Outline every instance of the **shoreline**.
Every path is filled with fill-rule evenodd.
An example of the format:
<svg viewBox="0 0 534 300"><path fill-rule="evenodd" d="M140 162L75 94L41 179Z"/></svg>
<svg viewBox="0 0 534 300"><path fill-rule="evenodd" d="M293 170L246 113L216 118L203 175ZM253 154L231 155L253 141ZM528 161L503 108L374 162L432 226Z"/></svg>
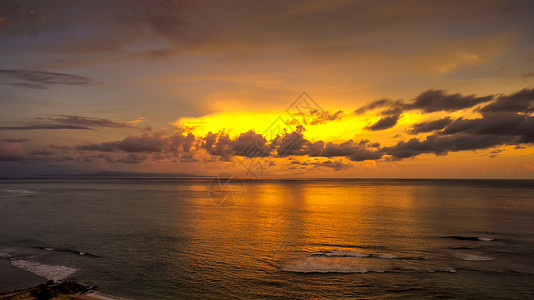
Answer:
<svg viewBox="0 0 534 300"><path fill-rule="evenodd" d="M16 267L12 265L10 259L6 257L0 257L0 300L19 300L42 299L69 300L105 300L122 299L100 294L97 292L95 287L85 285L75 281L54 281L25 270Z"/></svg>

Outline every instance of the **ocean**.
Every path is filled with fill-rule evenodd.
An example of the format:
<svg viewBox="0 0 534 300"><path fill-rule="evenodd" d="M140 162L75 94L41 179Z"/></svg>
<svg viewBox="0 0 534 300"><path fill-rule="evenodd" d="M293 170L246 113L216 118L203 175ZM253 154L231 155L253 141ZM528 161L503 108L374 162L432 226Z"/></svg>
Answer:
<svg viewBox="0 0 534 300"><path fill-rule="evenodd" d="M445 298L479 299L496 298L519 299L534 298L534 180L411 180L357 179L232 181L229 186L207 179L131 179L65 179L0 181L0 261L48 279L77 281L96 286L101 293L128 299L334 299L350 298L373 299L407 298L414 299Z"/></svg>

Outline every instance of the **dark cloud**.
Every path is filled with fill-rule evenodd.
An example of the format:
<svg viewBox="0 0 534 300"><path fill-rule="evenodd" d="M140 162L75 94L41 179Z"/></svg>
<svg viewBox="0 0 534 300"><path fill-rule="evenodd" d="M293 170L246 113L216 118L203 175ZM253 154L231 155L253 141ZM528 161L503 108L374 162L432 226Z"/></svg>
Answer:
<svg viewBox="0 0 534 300"><path fill-rule="evenodd" d="M163 151L169 140L164 138L160 134L152 135L148 134L144 134L141 136L129 136L120 141L112 142L108 142L97 144L92 144L76 146L79 150L93 150L107 152L121 151L128 152L159 152Z"/></svg>
<svg viewBox="0 0 534 300"><path fill-rule="evenodd" d="M526 79L527 78L534 77L534 72L529 72L522 75L522 77Z"/></svg>
<svg viewBox="0 0 534 300"><path fill-rule="evenodd" d="M393 156L394 157L400 159L413 157L421 154L430 153L437 155L445 155L450 152L469 150L486 149L494 146L508 144L514 142L514 137L509 136L491 135L480 135L458 134L453 136L430 135L425 140L421 140L414 138L406 142L402 141L391 147L385 147L379 150L381 153Z"/></svg>
<svg viewBox="0 0 534 300"><path fill-rule="evenodd" d="M426 112L449 111L455 111L467 108L470 108L478 104L493 100L493 96L476 97L475 95L462 95L458 93L454 94L446 94L446 92L442 90L428 90L417 96L413 102L405 105L405 110L413 110L417 109Z"/></svg>
<svg viewBox="0 0 534 300"><path fill-rule="evenodd" d="M422 122L412 125L412 127L408 132L411 134L428 133L436 130L440 130L444 128L453 121L450 117L446 117L438 120Z"/></svg>
<svg viewBox="0 0 534 300"><path fill-rule="evenodd" d="M441 111L455 111L472 107L479 104L491 101L494 96L488 96L478 97L474 95L463 95L458 93L454 94L448 94L442 90L435 90L431 89L424 92L408 103L402 100L393 101L393 100L386 99L374 101L357 109L355 112L359 114L378 108L386 108L386 110L382 111L382 115L397 115L405 111L414 110L419 110L427 113Z"/></svg>
<svg viewBox="0 0 534 300"><path fill-rule="evenodd" d="M88 85L93 84L92 80L86 77L64 73L22 69L0 69L0 83L32 88L45 89L52 85Z"/></svg>
<svg viewBox="0 0 534 300"><path fill-rule="evenodd" d="M249 131L239 135L233 142L233 147L235 155L252 158L253 157L262 157L270 155L270 148L267 144L266 140L261 134L257 134L253 131Z"/></svg>
<svg viewBox="0 0 534 300"><path fill-rule="evenodd" d="M5 142L11 143L15 143L28 142L29 140L24 138L12 139L7 138L0 140L0 141Z"/></svg>
<svg viewBox="0 0 534 300"><path fill-rule="evenodd" d="M202 147L210 154L215 156L219 156L221 160L230 161L232 157L235 153L233 147L233 141L227 133L221 132L214 134L210 132L202 139Z"/></svg>
<svg viewBox="0 0 534 300"><path fill-rule="evenodd" d="M311 142L304 138L303 133L303 127L298 127L296 131L289 133L284 134L283 136L276 139L273 144L277 149L276 151L277 155L282 157L287 156L296 155L294 156L307 155L309 152L309 147Z"/></svg>
<svg viewBox="0 0 534 300"><path fill-rule="evenodd" d="M447 125L440 133L441 135L468 134L475 136L482 135L511 136L518 137L518 142L525 143L529 143L534 142L534 117L512 113L505 113L501 114L494 114L482 118L472 119L466 119L460 118Z"/></svg>
<svg viewBox="0 0 534 300"><path fill-rule="evenodd" d="M376 100L355 110L356 115L357 114L362 114L370 110L372 110L376 108L380 108L388 106L393 106L401 100L395 101L388 99L379 99L381 100Z"/></svg>
<svg viewBox="0 0 534 300"><path fill-rule="evenodd" d="M52 116L40 116L36 118L38 120L51 121L55 123L63 124L76 125L91 127L106 127L119 128L132 127L130 122L118 122L107 119L69 115L56 115Z"/></svg>
<svg viewBox="0 0 534 300"><path fill-rule="evenodd" d="M33 124L35 125L17 126L2 126L1 125L0 130L45 130L52 129L50 130L71 129L91 130L93 129L85 126L74 125L62 124Z"/></svg>
<svg viewBox="0 0 534 300"><path fill-rule="evenodd" d="M339 171L347 169L351 166L350 164L346 164L341 160L334 160L336 161L330 160L326 160L328 161L316 162L310 162L309 165L312 165L320 167L326 167L331 168L335 171Z"/></svg>
<svg viewBox="0 0 534 300"><path fill-rule="evenodd" d="M364 148L357 148L349 155L346 157L353 161L379 160L383 155L380 152L366 149Z"/></svg>
<svg viewBox="0 0 534 300"><path fill-rule="evenodd" d="M366 127L366 129L370 130L375 131L383 130L391 128L395 126L400 117L399 113L395 115L385 116L383 117L375 123Z"/></svg>
<svg viewBox="0 0 534 300"><path fill-rule="evenodd" d="M68 115L54 115L52 116L40 116L35 119L43 123L36 124L17 126L4 126L0 127L0 130L35 130L58 129L75 129L90 130L94 127L101 127L122 128L129 127L142 121L141 118L135 121L123 122L118 122L107 119Z"/></svg>
<svg viewBox="0 0 534 300"><path fill-rule="evenodd" d="M534 89L524 89L520 91L509 95L502 95L498 97L495 101L477 110L483 113L504 112L527 112L529 113L534 112Z"/></svg>
<svg viewBox="0 0 534 300"><path fill-rule="evenodd" d="M122 163L127 164L137 164L142 162L146 160L146 155L139 154L135 153L130 153L125 156L115 159L114 162Z"/></svg>

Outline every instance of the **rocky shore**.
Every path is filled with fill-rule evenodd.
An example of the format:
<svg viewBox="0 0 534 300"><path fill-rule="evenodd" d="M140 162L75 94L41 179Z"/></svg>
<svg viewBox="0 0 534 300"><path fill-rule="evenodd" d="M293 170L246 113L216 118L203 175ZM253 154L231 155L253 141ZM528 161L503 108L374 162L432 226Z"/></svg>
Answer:
<svg viewBox="0 0 534 300"><path fill-rule="evenodd" d="M80 300L103 299L91 294L95 291L95 287L86 286L75 281L69 281L59 282L49 281L45 284L41 284L35 287L0 293L0 300L28 300L32 299L45 300L56 300L54 299L63 300Z"/></svg>

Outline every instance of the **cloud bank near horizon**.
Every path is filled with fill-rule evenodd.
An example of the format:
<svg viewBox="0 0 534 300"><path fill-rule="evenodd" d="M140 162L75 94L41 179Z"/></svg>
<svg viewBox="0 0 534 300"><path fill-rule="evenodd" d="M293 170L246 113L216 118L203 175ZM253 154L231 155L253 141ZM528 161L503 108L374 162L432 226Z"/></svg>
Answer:
<svg viewBox="0 0 534 300"><path fill-rule="evenodd" d="M417 136L386 145L367 139L350 139L340 142L313 140L306 137L306 126L317 126L333 121L342 122L346 113L341 111L333 113L310 110L310 115L301 120L289 120L297 124L295 131L281 132L272 138L250 130L231 137L224 129L201 136L190 132L185 128L178 128L174 133L152 132L128 136L120 140L74 145L49 145L25 153L22 144L28 141L24 139L3 139L0 143L0 161L68 162L91 163L97 161L113 164L137 164L149 161L168 161L197 163L228 162L238 159L268 158L274 160L288 158L292 161L289 169L328 168L338 171L348 169L350 162L379 161L398 161L426 154L444 156L452 152L488 149L501 146L530 147L534 142L534 89L524 89L517 92L505 95L477 96L473 95L449 94L441 90L427 90L410 101L398 100L376 100L355 110L354 114L377 114L382 117L376 123L363 127L369 131L386 131L396 126L397 120L406 112L417 111L421 113L440 112L450 113L468 111L475 117L444 117L411 124L406 129L407 134ZM48 115L35 118L45 124L5 127L0 126L0 130L53 130L64 129L129 128L143 121L142 117L134 121L121 122L100 118L63 115ZM319 157L322 161L309 160Z"/></svg>

